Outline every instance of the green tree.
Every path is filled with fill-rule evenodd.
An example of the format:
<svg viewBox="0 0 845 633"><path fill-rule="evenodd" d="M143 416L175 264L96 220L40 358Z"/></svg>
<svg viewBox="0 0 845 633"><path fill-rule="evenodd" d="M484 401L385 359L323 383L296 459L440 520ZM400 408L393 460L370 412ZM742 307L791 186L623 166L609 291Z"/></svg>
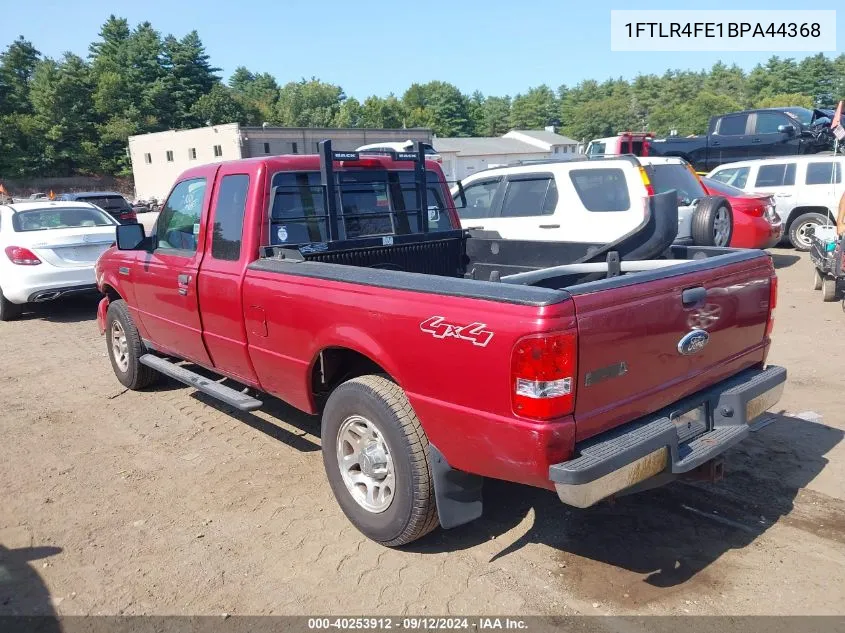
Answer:
<svg viewBox="0 0 845 633"><path fill-rule="evenodd" d="M192 118L203 121L207 125L216 125L235 122L245 124L259 117L257 113L250 117L242 101L237 98L232 89L217 83L210 92L200 97L192 108L191 113Z"/></svg>
<svg viewBox="0 0 845 633"><path fill-rule="evenodd" d="M469 101L453 84L440 81L432 81L425 84L412 84L404 94L402 100L407 115L406 120L408 127L431 127L438 136L448 137L453 136L469 136L473 130L473 122L471 117Z"/></svg>
<svg viewBox="0 0 845 633"><path fill-rule="evenodd" d="M347 98L341 105L335 118L334 126L341 128L355 128L360 127L363 117L363 110L362 106L358 100L354 98Z"/></svg>
<svg viewBox="0 0 845 633"><path fill-rule="evenodd" d="M86 63L78 56L66 53L60 64L50 58L39 63L33 76L31 94L36 124L43 134L45 166L55 175L70 175L74 173L89 173L96 170L98 163L97 146L95 140L95 116L90 71Z"/></svg>
<svg viewBox="0 0 845 633"><path fill-rule="evenodd" d="M481 125L477 129L477 133L482 136L494 137L503 135L509 131L509 126L511 110L511 100L509 96L501 97L488 96L485 100L482 106L482 114Z"/></svg>
<svg viewBox="0 0 845 633"><path fill-rule="evenodd" d="M179 40L170 34L163 41L162 59L165 72L165 84L172 109L165 117L170 126L176 128L186 128L200 126L205 123L192 114L193 105L204 95L209 93L220 80L216 74L220 69L212 66L197 32L192 31Z"/></svg>
<svg viewBox="0 0 845 633"><path fill-rule="evenodd" d="M331 127L340 110L341 104L345 98L342 87L322 82L315 78L308 80L303 79L298 82L290 82L281 88L276 106L276 117L281 125L295 127Z"/></svg>
<svg viewBox="0 0 845 633"><path fill-rule="evenodd" d="M32 111L29 92L31 80L41 53L28 41L21 36L10 44L3 53L0 53L0 114L23 113L28 113Z"/></svg>
<svg viewBox="0 0 845 633"><path fill-rule="evenodd" d="M229 81L229 85L237 96L242 100L248 112L257 112L257 118L250 123L258 125L264 122L277 123L276 106L279 96L279 87L275 79L268 73L255 74L242 66L236 69Z"/></svg>
<svg viewBox="0 0 845 633"><path fill-rule="evenodd" d="M514 97L511 108L510 125L512 129L542 129L559 119L559 108L555 92L545 85L531 88L525 94Z"/></svg>
<svg viewBox="0 0 845 633"><path fill-rule="evenodd" d="M360 127L367 128L401 128L405 127L405 110L403 104L391 93L387 98L383 99L376 96L369 97L363 102L361 116Z"/></svg>

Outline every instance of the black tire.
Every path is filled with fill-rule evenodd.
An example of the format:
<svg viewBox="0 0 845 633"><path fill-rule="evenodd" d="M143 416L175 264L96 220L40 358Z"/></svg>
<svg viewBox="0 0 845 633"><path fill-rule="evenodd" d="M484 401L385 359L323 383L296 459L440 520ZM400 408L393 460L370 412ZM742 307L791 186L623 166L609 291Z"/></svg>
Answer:
<svg viewBox="0 0 845 633"><path fill-rule="evenodd" d="M836 283L835 279L826 276L823 280L823 284L822 288L823 294L823 301L827 302L831 302L837 299Z"/></svg>
<svg viewBox="0 0 845 633"><path fill-rule="evenodd" d="M142 365L139 361L140 357L147 352L125 303L122 299L110 302L106 317L106 331L105 329L107 351L114 372L118 380L126 387L133 390L140 390L153 384L160 378L160 374L146 365ZM126 338L126 369L121 367L115 353L113 341L114 322L118 322Z"/></svg>
<svg viewBox="0 0 845 633"><path fill-rule="evenodd" d="M790 224L788 233L790 242L795 249L802 252L810 251L811 245L810 237L806 235L806 230L809 225L822 226L830 221L825 215L814 212L809 212L801 215L795 218Z"/></svg>
<svg viewBox="0 0 845 633"><path fill-rule="evenodd" d="M716 246L725 247L729 246L733 235L734 223L731 205L726 198L719 196L708 196L700 200L693 214L691 222L691 235L695 245L704 246ZM721 226L723 219L727 222L727 228ZM717 237L717 220L720 228Z"/></svg>
<svg viewBox="0 0 845 633"><path fill-rule="evenodd" d="M337 387L328 398L323 414L321 435L324 466L333 493L345 515L365 536L383 545L391 547L400 546L418 539L436 528L439 524L435 501L433 479L428 457L428 439L416 415L401 388L383 375L366 375L349 380ZM344 481L337 455L338 435L343 425L352 416L361 416L374 425L387 444L392 461L396 486L387 509L377 513L366 509L355 499Z"/></svg>
<svg viewBox="0 0 845 633"><path fill-rule="evenodd" d="M822 289L824 279L822 275L817 268L814 267L814 277L813 290L817 291Z"/></svg>
<svg viewBox="0 0 845 633"><path fill-rule="evenodd" d="M15 304L8 300L2 292L0 288L0 321L8 321L16 319L20 316L23 310L23 305Z"/></svg>

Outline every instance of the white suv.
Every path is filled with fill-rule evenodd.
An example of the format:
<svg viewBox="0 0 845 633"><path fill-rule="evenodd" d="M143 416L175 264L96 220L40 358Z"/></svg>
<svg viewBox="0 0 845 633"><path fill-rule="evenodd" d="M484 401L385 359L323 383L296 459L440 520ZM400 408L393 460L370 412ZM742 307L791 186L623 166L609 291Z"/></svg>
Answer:
<svg viewBox="0 0 845 633"><path fill-rule="evenodd" d="M709 173L708 177L750 192L774 194L776 213L780 216L785 228L785 235L796 249L806 251L810 249L811 241L807 229L811 226L816 226L834 223L840 200L845 190L842 180L845 169L845 157L814 155L810 156L793 156L723 164Z"/></svg>
<svg viewBox="0 0 845 633"><path fill-rule="evenodd" d="M698 178L687 163L680 158L619 156L611 158L537 161L527 164L487 169L462 180L466 201L465 207L458 201L458 188L452 190L463 227L494 231L506 239L551 241L607 244L633 230L642 222L651 195L676 189L679 200L678 242L707 246L728 246L732 235L733 218L729 203L724 198L707 196Z"/></svg>

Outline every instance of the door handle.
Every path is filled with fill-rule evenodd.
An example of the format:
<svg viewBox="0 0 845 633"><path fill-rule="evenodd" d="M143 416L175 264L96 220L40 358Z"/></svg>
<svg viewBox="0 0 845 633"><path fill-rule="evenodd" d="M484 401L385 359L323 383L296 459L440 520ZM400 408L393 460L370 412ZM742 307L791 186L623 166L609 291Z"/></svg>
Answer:
<svg viewBox="0 0 845 633"><path fill-rule="evenodd" d="M186 287L180 287L178 290L179 295L184 296L186 296L188 293L188 288Z"/></svg>
<svg viewBox="0 0 845 633"><path fill-rule="evenodd" d="M752 143L760 143L761 141L761 139L759 138L754 138L753 140L752 138Z"/></svg>
<svg viewBox="0 0 845 633"><path fill-rule="evenodd" d="M548 224L546 225L539 225L539 228L544 229L553 229L560 228L560 224Z"/></svg>
<svg viewBox="0 0 845 633"><path fill-rule="evenodd" d="M707 290L703 287L688 288L682 292L682 303L685 308L690 308L704 301L706 298Z"/></svg>
<svg viewBox="0 0 845 633"><path fill-rule="evenodd" d="M483 230L484 228L484 226L469 226L471 227L467 227L466 230Z"/></svg>
<svg viewBox="0 0 845 633"><path fill-rule="evenodd" d="M717 146L721 144L720 143L719 141L711 141L711 145L713 146Z"/></svg>
<svg viewBox="0 0 845 633"><path fill-rule="evenodd" d="M792 194L790 193L776 193L775 196L778 197L784 198L788 197L792 197Z"/></svg>

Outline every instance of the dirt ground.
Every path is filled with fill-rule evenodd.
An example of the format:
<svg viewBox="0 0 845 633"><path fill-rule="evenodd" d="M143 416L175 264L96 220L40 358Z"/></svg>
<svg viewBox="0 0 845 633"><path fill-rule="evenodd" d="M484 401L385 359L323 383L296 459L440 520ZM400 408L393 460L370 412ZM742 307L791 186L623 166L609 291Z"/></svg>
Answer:
<svg viewBox="0 0 845 633"><path fill-rule="evenodd" d="M171 382L144 393L125 392L113 376L95 321L95 301L85 300L43 306L20 321L0 324L0 614L575 614L845 614L845 421L840 404L845 315L838 303L824 304L811 287L811 269L806 257L789 250L775 250L781 285L771 361L789 368L789 383L771 423L729 454L727 479L717 485L680 483L585 510L568 509L550 492L494 481L486 482L484 518L452 531L439 530L404 550L387 550L365 539L348 523L331 496L321 463L317 421L271 399L266 410L252 414L235 413L186 387Z"/></svg>

